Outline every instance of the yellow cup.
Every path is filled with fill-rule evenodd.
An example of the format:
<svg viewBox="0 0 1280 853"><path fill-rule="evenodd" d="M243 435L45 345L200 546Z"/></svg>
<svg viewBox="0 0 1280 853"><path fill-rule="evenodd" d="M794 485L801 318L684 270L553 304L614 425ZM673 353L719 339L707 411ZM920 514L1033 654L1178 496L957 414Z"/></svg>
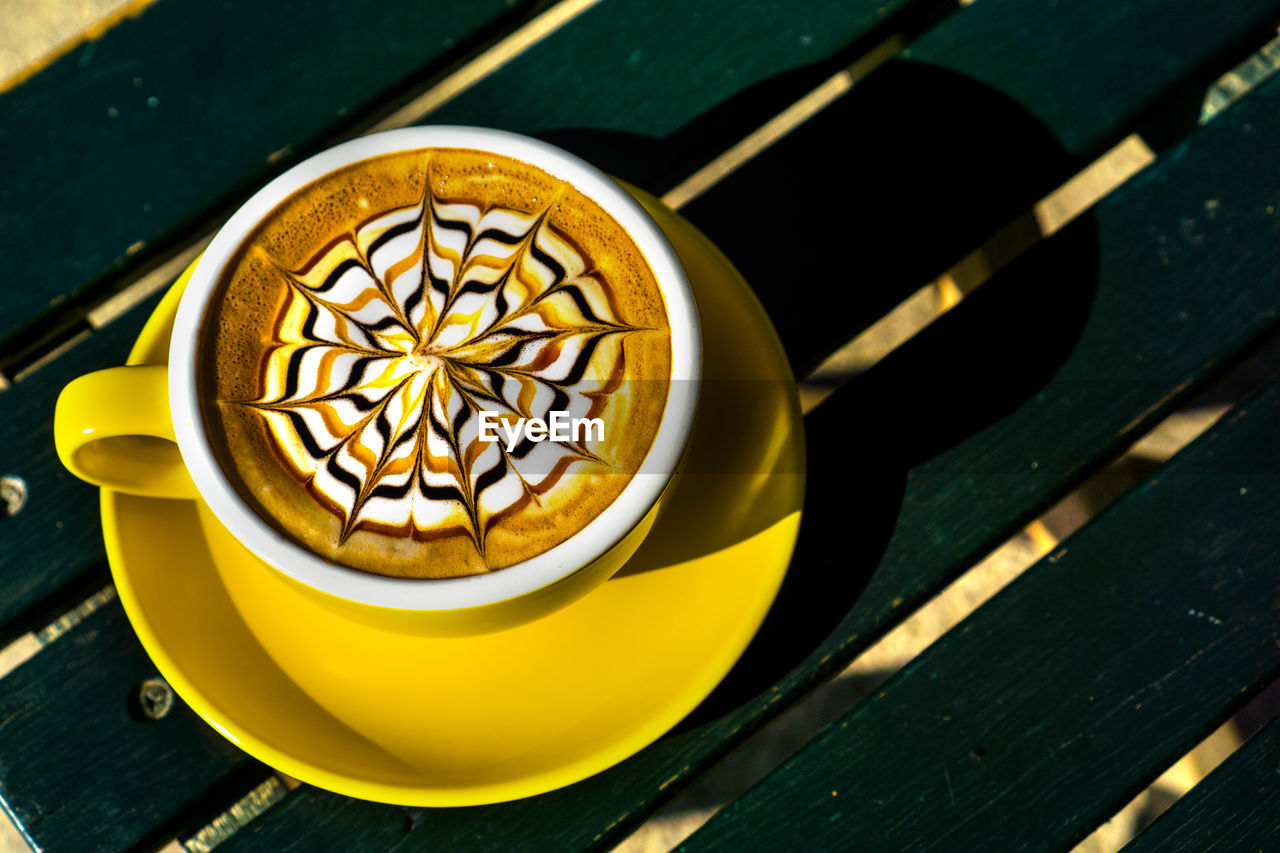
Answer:
<svg viewBox="0 0 1280 853"><path fill-rule="evenodd" d="M102 487L150 497L203 500L233 536L298 589L329 610L362 624L418 635L451 636L490 632L530 621L569 604L612 576L633 554L650 529L670 488L690 435L701 373L701 340L694 298L676 255L657 225L625 189L580 159L539 141L495 130L442 126L408 128L363 137L325 151L289 170L258 192L231 218L179 282L185 288L175 319L168 365L115 366L69 382L58 400L53 427L59 459L76 476ZM573 184L621 223L649 263L662 290L671 327L672 383L662 421L645 462L614 502L576 534L543 554L493 573L448 579L409 579L374 575L333 564L278 533L241 498L217 462L201 417L195 386L200 330L224 270L250 240L259 223L297 190L330 173L375 156L426 148L466 148L495 152L539 167Z"/></svg>

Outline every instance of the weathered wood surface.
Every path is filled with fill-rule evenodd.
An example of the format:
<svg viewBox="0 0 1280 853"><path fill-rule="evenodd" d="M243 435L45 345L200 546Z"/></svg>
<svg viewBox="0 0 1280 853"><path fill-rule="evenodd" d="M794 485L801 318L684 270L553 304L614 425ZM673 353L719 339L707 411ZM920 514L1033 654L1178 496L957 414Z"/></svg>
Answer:
<svg viewBox="0 0 1280 853"><path fill-rule="evenodd" d="M266 179L395 95L424 82L527 13L497 2L421 5L397 1L374 17L338 3L261 10L202 6L166 0L78 49L0 100L0 155L19 167L6 182L4 200L12 211L0 236L22 288L9 289L0 342L25 328L30 338L58 317L58 305L107 290L114 275L186 236L213 211L225 211ZM610 0L591 10L426 119L503 127L553 137L570 127L663 140L615 166L659 191L779 109L878 35L907 29L947 8L944 0L752 5L750 14L724 0L663 8L634 0ZM909 56L992 84L1044 120L1074 155L1099 151L1177 92L1189 92L1243 46L1257 40L1280 12L1277 0L1185 0L1176 16L1151 1L1120 4L1003 0L989 9L968 9L933 30ZM728 102L774 75L811 64L787 85L767 86ZM237 35L252 25L277 38L269 51ZM593 151L620 147L597 138ZM65 211L74 208L75 228L68 229ZM1056 50L1037 50L1048 39Z"/></svg>
<svg viewBox="0 0 1280 853"><path fill-rule="evenodd" d="M1279 0L1184 0L1172 5L1164 0L983 0L948 17L905 50L779 144L772 156L747 163L733 182L694 202L686 212L741 267L781 331L800 374L839 343L941 273L1100 154L1139 128L1159 147L1181 138L1194 127L1207 82L1271 38L1280 13ZM832 166L829 173L787 182L787 211L806 211L804 216L770 211L768 236L744 227L741 211L758 207L761 192L776 185L780 167L793 176L799 163ZM805 257L784 249L759 250L801 244L812 217L826 215L845 227L829 250ZM795 310L794 286L821 281L829 287L822 311Z"/></svg>
<svg viewBox="0 0 1280 853"><path fill-rule="evenodd" d="M848 512L809 513L788 593L792 608L813 603L830 622L814 620L816 646L874 568L868 591L828 642L772 690L708 724L674 736L594 780L525 803L454 812L405 812L303 789L237 843L262 850L349 841L359 848L399 842L414 824L413 841L510 849L535 842L571 846L608 845L779 709L846 661L975 559L1061 495L1270 328L1280 304L1274 280L1276 227L1258 211L1277 189L1268 175L1276 127L1246 139L1230 112L1230 131L1213 131L1143 179L1144 193L1107 207L991 283L952 316L823 407L808 425L810 447L835 446L854 424L862 446L880 447L869 480L867 547L849 555L834 554L821 537L821 526L847 523ZM662 190L709 151L688 126L726 140L756 117L751 101L780 106L830 70L829 59L885 30L884 17L920 8L903 2L770 7L751 21L673 2L665 15L631 0L608 0L445 107L430 119L492 124L546 135L582 151L622 151L601 165ZM855 330L1051 187L1078 153L1104 148L1165 105L1158 93L1200 78L1218 57L1252 39L1271 7L1260 3L1215 4L1224 14L1210 27L1194 14L1182 22L1148 5L1091 2L1130 38L1126 51L1138 55L1172 33L1197 40L1192 49L1163 50L1159 73L1120 88L1101 123L1087 109L1062 113L1088 125L1054 160L974 215L961 217L960 238L949 244L947 221L930 221L917 244L896 256L908 270L887 280L787 279L785 288L760 256L732 253L777 317L796 364L823 350L834 333ZM0 620L36 607L101 563L95 494L61 473L48 445L49 392L36 384L119 362L150 307L142 307L3 394L13 406L0 466L27 477L33 500L22 516L0 522ZM57 805L107 822L122 819L136 838L150 830L117 806L138 790L103 799L95 785L115 784L119 750L162 767L169 748L144 725L108 722L80 747L83 787L59 789ZM975 4L933 30L950 50L916 56L979 80L995 34L977 19L985 4ZM795 304L776 296L805 284L867 293L821 334L789 322ZM727 247L737 199L760 185L743 169L692 207L688 213ZM1134 60L1106 51L1090 58L1089 81L1060 77L1064 93L1108 95L1112 70ZM120 233L89 251L75 288L108 278L129 235ZM34 756L52 749L62 727L21 714L41 705L31 694L17 712ZM174 761L186 784L210 785L246 771L234 756L192 768ZM1071 316L1047 331L1033 327L1022 337L997 339L992 331L1013 315L1058 316L1065 298ZM868 467L864 458L816 470L812 495L827 494ZM564 67L573 75L572 97L552 103L533 88ZM1199 191L1234 174L1250 174L1251 187L1231 185L1210 218ZM1073 343L1096 275L1098 303L1065 371L1045 384ZM1078 10L1025 0L1026 17L1068 25ZM47 789L34 797L9 783L5 795L25 815L51 808ZM905 78L895 62L845 96L879 83L886 104ZM255 159L245 176L220 186L222 203L262 180L264 167ZM47 651L23 667L35 691L54 685ZM84 690L111 696L117 677L91 666L80 675ZM662 156L649 163L644 147L621 145L618 133L665 138ZM1054 124L1041 103L1055 96L1048 73L1030 101L1017 108ZM499 95L505 85L543 111L502 113ZM99 190L105 217L114 217L120 175L112 173ZM944 34L961 25L982 34L963 63L958 40ZM118 649L134 642L123 622L98 617ZM1225 300L1190 283L1227 286L1244 280L1249 289ZM594 57L599 49L606 62L585 75L564 56ZM157 234L180 234L186 224L168 208ZM732 98L771 76L816 60L818 65ZM759 160L765 170L796 149L780 146ZM852 112L838 107L829 131L847 130ZM172 721L197 739L209 733L186 717ZM1009 365L1008 348L1035 352L1026 365ZM285 138L297 153L325 133ZM823 595L831 577L842 577L842 595ZM83 725L80 711L61 704L69 725ZM887 228L860 245L874 255ZM914 79L932 82L927 66L910 66ZM918 387L913 405L904 406L900 388ZM576 126L614 134L557 133ZM681 74L676 84L657 71L667 66ZM794 659L785 655L764 664L789 667ZM1080 257L1097 259L1097 271L1081 268ZM1047 27L1059 48L1063 30ZM977 432L1006 411L1009 419ZM64 539L44 535L50 523Z"/></svg>
<svg viewBox="0 0 1280 853"><path fill-rule="evenodd" d="M43 368L38 379L20 383L0 396L8 420L0 450L0 474L21 476L27 484L28 500L19 515L0 519L0 627L0 642L42 625L30 622L48 620L75 603L58 595L58 591L94 566L106 562L98 511L98 490L71 475L58 460L52 438L52 422L55 400L66 383L82 374L124 362L149 313L159 301L158 295ZM38 611L33 617L14 622L34 606Z"/></svg>
<svg viewBox="0 0 1280 853"><path fill-rule="evenodd" d="M831 592L849 576L875 569L869 584L829 639L773 687L708 724L668 737L617 767L569 788L525 801L475 809L430 811L416 821L404 821L403 810L358 803L311 789L298 791L231 841L229 850L304 850L321 839L380 839L379 844L400 843L408 832L413 845L494 849L608 847L653 809L662 795L694 776L771 714L850 658L1156 422L1208 378L1276 326L1280 305L1280 219L1274 212L1280 177L1265 165L1280 157L1280 80L1276 79L1234 107L1071 226L999 274L971 298L807 418L811 460L840 440L868 449L866 455L832 458L812 467L812 485L792 576L808 579L808 589L792 591L814 613L847 605ZM853 479L858 482L865 537L856 548L831 549L828 529L847 529L850 507L829 498ZM1186 747L1230 706L1225 700L1177 729L1173 720L1162 720L1173 743ZM1244 664L1219 676L1255 689L1268 673ZM885 545L875 524L899 497L892 534ZM1255 615L1239 642L1253 644L1268 627ZM964 678L937 684L960 702ZM1266 513L1264 500L1238 508ZM1088 315L1082 329L1071 328L1078 315ZM1032 729L1037 721L1025 716L1017 722Z"/></svg>
<svg viewBox="0 0 1280 853"><path fill-rule="evenodd" d="M217 4L166 1L120 22L100 38L87 42L18 87L0 95L0 156L5 213L0 234L0 253L9 258L0 324L0 344L31 323L47 323L60 307L198 223L211 212L237 202L340 125L464 53L477 38L519 17L505 0L431 4L399 0L379 4L377 16L358 3L289 1L267 5L241 0Z"/></svg>
<svg viewBox="0 0 1280 853"><path fill-rule="evenodd" d="M1125 848L1123 853L1202 853L1208 851L1239 851L1243 853L1262 853L1273 849L1280 836L1280 722L1273 721L1184 796Z"/></svg>
<svg viewBox="0 0 1280 853"><path fill-rule="evenodd" d="M138 644L118 603L113 600L37 655L38 665L23 665L0 681L0 756L5 800L39 846L48 851L122 850L146 842L163 841L175 816L209 798L235 800L271 771L249 758L196 717L180 700L165 717L151 721L130 712L130 702L141 681L157 677L155 668Z"/></svg>
<svg viewBox="0 0 1280 853"><path fill-rule="evenodd" d="M1038 117L1073 155L1092 159L1129 132L1136 123L1156 145L1179 139L1196 121L1208 84L1274 36L1280 5L1252 0L1128 0L1106 3L1047 0L985 0L968 14L954 16L910 47L909 58L969 75L1011 96Z"/></svg>
<svg viewBox="0 0 1280 853"><path fill-rule="evenodd" d="M1275 558L1280 543L1280 381L1274 381L973 614L752 790L729 805L682 845L681 851L736 851L748 846L838 850L855 842L874 850L1068 850L1280 674L1280 567Z"/></svg>
<svg viewBox="0 0 1280 853"><path fill-rule="evenodd" d="M6 163L0 250L10 260L8 286L0 319L0 343L31 323L47 323L63 302L106 288L112 275L179 238L214 211L227 212L270 177L341 133L356 118L417 81L423 83L501 26L521 17L505 0L425 4L404 0L378 4L378 14L351 3L211 4L163 0L57 62L15 90L0 95L0 162ZM727 0L690 4L610 0L582 15L534 51L538 65L532 76L503 77L494 103L491 89L467 95L475 120L458 99L438 120L516 128L529 108L541 119L540 129L587 126L657 136L769 75L824 57L860 36L909 0L754 4L749 15Z"/></svg>

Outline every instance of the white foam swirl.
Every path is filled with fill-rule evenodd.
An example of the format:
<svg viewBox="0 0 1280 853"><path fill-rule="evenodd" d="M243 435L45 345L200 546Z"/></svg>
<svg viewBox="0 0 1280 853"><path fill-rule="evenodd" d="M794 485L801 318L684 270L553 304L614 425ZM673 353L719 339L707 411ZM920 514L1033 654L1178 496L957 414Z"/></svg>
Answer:
<svg viewBox="0 0 1280 853"><path fill-rule="evenodd" d="M601 460L584 441L524 441L510 450L501 442L479 442L479 412L492 410L531 419L559 409L577 417L595 417L605 404L603 391L618 384L623 372L623 337L635 328L620 322L609 292L574 245L546 223L546 210L532 213L443 202L428 194L420 204L384 212L318 253L300 269L284 271L291 286L275 322L276 342L269 351L259 397L248 404L262 415L271 438L299 481L341 521L343 538L362 528L423 538L466 531L483 555L486 531L499 518L548 493L577 462Z"/></svg>

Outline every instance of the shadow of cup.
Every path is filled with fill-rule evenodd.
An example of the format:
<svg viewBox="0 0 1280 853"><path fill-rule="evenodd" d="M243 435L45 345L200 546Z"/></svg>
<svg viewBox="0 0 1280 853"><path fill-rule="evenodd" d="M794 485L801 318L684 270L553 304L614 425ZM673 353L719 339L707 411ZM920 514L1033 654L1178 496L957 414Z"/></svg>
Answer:
<svg viewBox="0 0 1280 853"><path fill-rule="evenodd" d="M768 326L762 309L745 288L728 280L736 276L722 256L702 235L650 198L641 198L675 247L694 286L703 332L703 373L696 421L674 491L639 550L615 578L675 566L744 541L800 509L800 484L780 484L778 477L800 478L804 470L804 437L800 430L796 388L777 340L772 336L744 344L742 330Z"/></svg>
<svg viewBox="0 0 1280 853"><path fill-rule="evenodd" d="M795 387L788 379L704 381L698 416L683 469L671 497L639 550L615 577L621 577L673 566L720 550L746 540L799 509L800 488L779 487L778 477L799 477L804 473L803 434L798 428L799 417L788 413L797 406Z"/></svg>
<svg viewBox="0 0 1280 853"><path fill-rule="evenodd" d="M947 70L897 58L702 193L681 211L735 263L761 300L798 375L1026 213L1044 194L1082 166L1035 116L1004 94L981 82ZM799 667L814 667L830 635L863 636L892 620L893 600L951 570L962 549L947 542L966 539L963 528L925 529L914 512L911 530L898 530L905 500L929 500L908 492L908 477L924 464L958 465L958 478L985 462L952 451L1032 398L1068 359L1085 327L1097 284L1099 235L1087 213L1060 234L1012 263L957 307L845 387L804 420L809 464L804 518L795 556L776 601L751 646L714 694L679 726L681 731L718 718L772 687ZM734 127L759 114L758 100L777 102L779 90L813 81L813 69L800 69L761 83L653 146L668 148L697 137L700 128ZM556 134L557 141L588 154L602 146L603 131ZM614 141L614 160L629 150L639 157L644 146ZM652 158L667 165L678 159L668 151ZM949 507L947 517L964 518L965 507ZM976 492L965 504L982 507Z"/></svg>

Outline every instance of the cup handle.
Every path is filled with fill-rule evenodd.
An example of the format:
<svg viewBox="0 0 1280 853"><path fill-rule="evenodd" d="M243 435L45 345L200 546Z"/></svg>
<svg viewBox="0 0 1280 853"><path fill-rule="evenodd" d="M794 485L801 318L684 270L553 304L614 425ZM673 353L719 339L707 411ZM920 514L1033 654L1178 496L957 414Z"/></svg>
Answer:
<svg viewBox="0 0 1280 853"><path fill-rule="evenodd" d="M57 453L64 466L79 478L99 486L140 496L194 500L199 495L179 453L168 404L168 369L166 365L136 365L104 369L72 380L62 391L55 406L54 435Z"/></svg>

